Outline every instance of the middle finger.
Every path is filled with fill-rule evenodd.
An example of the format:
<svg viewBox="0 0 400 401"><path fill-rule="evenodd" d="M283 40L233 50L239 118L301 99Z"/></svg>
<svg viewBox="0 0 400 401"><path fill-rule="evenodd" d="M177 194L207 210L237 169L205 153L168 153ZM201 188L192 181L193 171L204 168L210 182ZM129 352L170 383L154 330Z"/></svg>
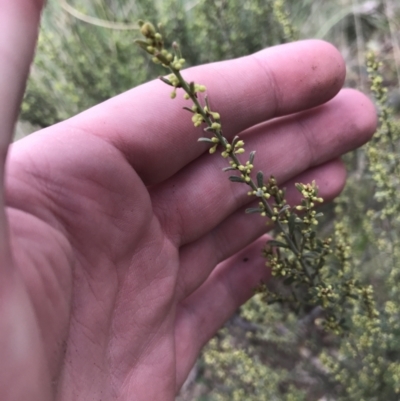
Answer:
<svg viewBox="0 0 400 401"><path fill-rule="evenodd" d="M266 176L274 175L281 184L313 166L327 162L359 146L368 140L375 130L376 124L376 113L373 105L367 97L355 90L343 90L338 96L326 104L304 112L270 121L252 128L241 135L246 144L247 151L256 150L255 171L262 170ZM204 235L237 210L252 200L247 194L249 186L230 182L228 178L229 173L224 173L220 170L228 165L226 160L216 155L205 154L176 175L160 185L152 188L150 192L155 212L158 216L167 234L179 246L192 242ZM246 160L247 156L242 155L241 161Z"/></svg>

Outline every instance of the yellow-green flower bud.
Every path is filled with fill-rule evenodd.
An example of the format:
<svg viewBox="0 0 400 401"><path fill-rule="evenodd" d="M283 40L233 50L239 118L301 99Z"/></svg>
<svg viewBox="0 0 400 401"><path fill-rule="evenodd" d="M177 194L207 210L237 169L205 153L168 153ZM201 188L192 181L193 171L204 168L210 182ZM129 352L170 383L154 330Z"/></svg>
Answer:
<svg viewBox="0 0 400 401"><path fill-rule="evenodd" d="M216 149L217 149L217 145L215 145L209 149L209 153L211 154L215 153Z"/></svg>
<svg viewBox="0 0 400 401"><path fill-rule="evenodd" d="M203 85L195 84L195 91L198 92L204 92L206 91L206 87Z"/></svg>
<svg viewBox="0 0 400 401"><path fill-rule="evenodd" d="M147 22L143 24L140 30L142 35L146 37L151 37L155 36L156 32L155 27L149 22Z"/></svg>
<svg viewBox="0 0 400 401"><path fill-rule="evenodd" d="M213 122L211 126L211 128L215 130L219 130L221 127L221 125L219 123Z"/></svg>

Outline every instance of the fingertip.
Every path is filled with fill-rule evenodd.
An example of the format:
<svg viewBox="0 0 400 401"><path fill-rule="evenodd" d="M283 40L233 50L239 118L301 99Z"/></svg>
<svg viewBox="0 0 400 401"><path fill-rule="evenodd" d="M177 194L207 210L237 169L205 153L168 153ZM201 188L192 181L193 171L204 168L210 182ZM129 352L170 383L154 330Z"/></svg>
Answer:
<svg viewBox="0 0 400 401"><path fill-rule="evenodd" d="M273 84L273 89L276 93L275 100L277 104L275 116L311 108L322 104L333 98L341 89L345 81L346 69L344 60L338 49L328 42L312 39L285 44L266 49L252 55L267 73L268 81Z"/></svg>
<svg viewBox="0 0 400 401"><path fill-rule="evenodd" d="M370 140L377 129L378 123L378 116L376 107L370 98L358 90L352 89L343 90L344 94L347 98L347 103L353 110L351 123L353 131L359 133L357 140L358 140L357 146L359 146Z"/></svg>
<svg viewBox="0 0 400 401"><path fill-rule="evenodd" d="M315 173L315 179L319 188L319 192L325 201L331 201L341 194L346 184L347 174L346 168L344 162L339 158L318 167Z"/></svg>

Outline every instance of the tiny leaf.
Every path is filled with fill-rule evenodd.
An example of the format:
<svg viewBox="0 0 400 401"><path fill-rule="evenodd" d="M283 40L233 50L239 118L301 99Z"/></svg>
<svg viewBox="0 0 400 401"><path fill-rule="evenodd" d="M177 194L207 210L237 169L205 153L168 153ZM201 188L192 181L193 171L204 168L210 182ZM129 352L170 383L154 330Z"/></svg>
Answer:
<svg viewBox="0 0 400 401"><path fill-rule="evenodd" d="M172 84L168 79L161 76L157 77L163 82L168 85L170 86L174 86Z"/></svg>
<svg viewBox="0 0 400 401"><path fill-rule="evenodd" d="M230 176L229 179L231 182L235 182L244 183L245 181L244 179L238 176Z"/></svg>
<svg viewBox="0 0 400 401"><path fill-rule="evenodd" d="M245 213L248 214L252 214L259 213L263 212L263 209L257 208L249 208L247 209L246 209Z"/></svg>
<svg viewBox="0 0 400 401"><path fill-rule="evenodd" d="M260 187L261 188L264 184L264 176L262 172L260 170L257 174L257 183L258 187Z"/></svg>
<svg viewBox="0 0 400 401"><path fill-rule="evenodd" d="M303 256L306 258L313 258L311 259L318 258L320 255L316 252L310 251L310 252L305 253Z"/></svg>
<svg viewBox="0 0 400 401"><path fill-rule="evenodd" d="M137 39L133 42L135 43L141 47L145 50L147 51L147 48L149 45L150 44L145 41Z"/></svg>
<svg viewBox="0 0 400 401"><path fill-rule="evenodd" d="M162 53L159 52L155 54L155 57L163 63L163 64L168 65L169 65L170 62L169 61Z"/></svg>
<svg viewBox="0 0 400 401"><path fill-rule="evenodd" d="M292 213L289 217L288 222L288 226L290 235L292 236L294 235L295 227L295 220L296 216L293 214Z"/></svg>
<svg viewBox="0 0 400 401"><path fill-rule="evenodd" d="M205 96L205 102L208 109L208 110L212 110L210 108L208 96L206 94Z"/></svg>
<svg viewBox="0 0 400 401"><path fill-rule="evenodd" d="M302 192L304 188L304 185L300 183L296 183L295 186L299 192Z"/></svg>
<svg viewBox="0 0 400 401"><path fill-rule="evenodd" d="M266 243L270 246L272 246L282 248L288 249L289 247L288 245L282 242L274 240L271 240Z"/></svg>
<svg viewBox="0 0 400 401"><path fill-rule="evenodd" d="M282 207L283 208L279 211L279 215L283 213L287 210L290 209L290 205L286 204L286 205Z"/></svg>
<svg viewBox="0 0 400 401"><path fill-rule="evenodd" d="M214 146L214 142L209 138L203 137L199 137L197 141L199 142L203 142L212 143Z"/></svg>
<svg viewBox="0 0 400 401"><path fill-rule="evenodd" d="M235 136L232 141L231 145L232 145L233 148L234 146L239 140L239 136Z"/></svg>
<svg viewBox="0 0 400 401"><path fill-rule="evenodd" d="M286 278L283 282L284 285L290 285L294 283L295 279L295 277L291 276L293 277L290 277Z"/></svg>
<svg viewBox="0 0 400 401"><path fill-rule="evenodd" d="M253 151L250 153L249 160L250 164L253 164L255 156L255 153L257 152Z"/></svg>

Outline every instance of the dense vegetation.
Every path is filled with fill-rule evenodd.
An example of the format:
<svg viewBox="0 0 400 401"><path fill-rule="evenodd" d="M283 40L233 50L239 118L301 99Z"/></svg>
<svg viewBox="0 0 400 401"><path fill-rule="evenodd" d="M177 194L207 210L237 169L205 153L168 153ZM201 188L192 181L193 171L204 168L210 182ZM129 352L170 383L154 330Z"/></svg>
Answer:
<svg viewBox="0 0 400 401"><path fill-rule="evenodd" d="M77 12L72 15L59 5L64 2L50 1L46 10L36 58L22 108L21 119L42 127L52 124L157 76L160 72L132 42L138 36L133 23L141 18L165 23L169 38L178 39L189 65L236 57L298 37L321 37L334 43L344 54L348 67L348 85L367 91L376 98L381 120L379 131L368 146L347 156L349 171L348 185L336 204L324 207L326 218L322 229L326 235L333 233L343 241L344 256L343 263L355 272L359 281L374 288L376 307L379 314L373 320L358 312L356 304L349 316L349 330L347 336L336 336L321 329L319 310L312 310L301 318L282 304L266 305L262 295L257 295L234 316L204 351L180 397L184 400L355 400L399 400L400 386L400 201L396 196L399 188L400 124L397 113L400 102L400 6L389 0L372 1L340 0L331 1L259 0L159 0L88 0L84 2L70 2ZM90 23L81 20L91 16Z"/></svg>

